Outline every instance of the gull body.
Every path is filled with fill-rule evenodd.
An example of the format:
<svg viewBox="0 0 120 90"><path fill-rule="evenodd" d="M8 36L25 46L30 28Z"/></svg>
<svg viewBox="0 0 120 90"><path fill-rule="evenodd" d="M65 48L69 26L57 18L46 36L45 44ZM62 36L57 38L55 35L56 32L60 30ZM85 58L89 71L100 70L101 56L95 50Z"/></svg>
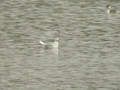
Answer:
<svg viewBox="0 0 120 90"><path fill-rule="evenodd" d="M109 5L106 5L108 15L109 14L114 14L118 12L114 9L112 9L112 6L108 4Z"/></svg>
<svg viewBox="0 0 120 90"><path fill-rule="evenodd" d="M44 46L45 49L56 48L57 50L59 43L59 38L55 38L55 39L48 42L44 42L40 40L40 42L39 40L40 45Z"/></svg>

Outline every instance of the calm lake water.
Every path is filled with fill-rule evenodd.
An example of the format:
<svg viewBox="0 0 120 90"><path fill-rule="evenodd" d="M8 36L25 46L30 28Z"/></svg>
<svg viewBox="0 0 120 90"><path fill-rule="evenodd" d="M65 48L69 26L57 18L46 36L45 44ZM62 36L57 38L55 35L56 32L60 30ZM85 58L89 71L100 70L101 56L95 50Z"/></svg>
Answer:
<svg viewBox="0 0 120 90"><path fill-rule="evenodd" d="M2 0L0 4L0 66L0 90L119 90L120 88L120 13L108 15L106 8L107 3L113 5L113 9L120 11L120 0ZM50 47L52 48L47 48L43 45L40 44L40 41L44 41L47 45L59 37L59 48Z"/></svg>

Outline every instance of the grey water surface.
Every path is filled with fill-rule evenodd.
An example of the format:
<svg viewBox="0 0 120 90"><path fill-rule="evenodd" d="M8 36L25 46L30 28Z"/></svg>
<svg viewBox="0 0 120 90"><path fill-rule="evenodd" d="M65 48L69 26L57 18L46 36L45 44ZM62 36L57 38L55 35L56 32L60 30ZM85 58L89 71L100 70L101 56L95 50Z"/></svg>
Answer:
<svg viewBox="0 0 120 90"><path fill-rule="evenodd" d="M109 15L107 12L106 7L107 4L111 4L115 10L120 11L120 0L1 0L0 3L0 90L120 90L120 14L118 13ZM40 44L40 40L48 44L56 38L59 38L59 48L50 47L52 48L45 48L44 45Z"/></svg>

